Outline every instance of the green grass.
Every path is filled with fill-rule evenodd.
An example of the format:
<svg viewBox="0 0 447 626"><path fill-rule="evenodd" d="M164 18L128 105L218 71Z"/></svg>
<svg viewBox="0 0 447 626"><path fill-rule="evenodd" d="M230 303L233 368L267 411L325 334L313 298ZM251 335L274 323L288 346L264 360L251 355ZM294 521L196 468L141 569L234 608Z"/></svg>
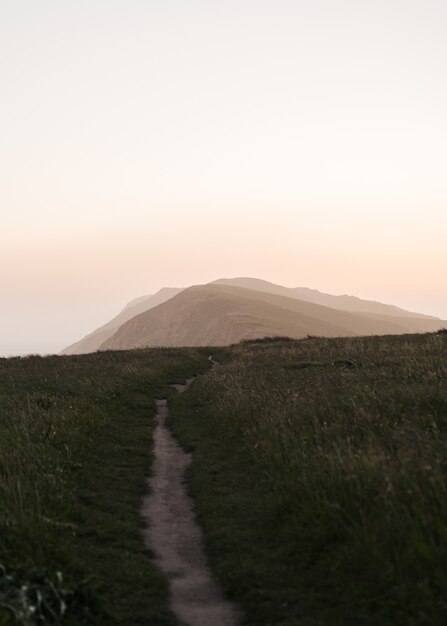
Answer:
<svg viewBox="0 0 447 626"><path fill-rule="evenodd" d="M447 339L446 333L410 336L332 339L255 343L236 346L221 356L225 365L195 382L188 393L175 399L170 422L184 447L193 451L190 486L204 530L209 557L228 594L244 608L247 624L254 626L390 626L443 625L447 623Z"/></svg>
<svg viewBox="0 0 447 626"><path fill-rule="evenodd" d="M147 488L145 480L150 473L154 399L167 394L166 383L183 381L186 377L206 370L208 352L200 349L161 349L124 352L97 353L85 356L0 359L0 626L12 624L121 625L130 626L146 624L168 626L177 623L167 609L167 583L152 564L142 540L141 499Z"/></svg>
<svg viewBox="0 0 447 626"><path fill-rule="evenodd" d="M155 397L170 397L171 423L183 446L194 451L189 483L204 530L209 557L229 596L242 606L248 626L443 626L447 619L447 335L441 333L415 336L259 341L212 351L223 366L196 380L188 392L177 397L166 385L208 370L208 349L169 349L98 353L86 356L0 359L0 626L60 624L66 626L173 626L177 622L167 609L167 588L142 541L141 501L151 466L151 443Z"/></svg>

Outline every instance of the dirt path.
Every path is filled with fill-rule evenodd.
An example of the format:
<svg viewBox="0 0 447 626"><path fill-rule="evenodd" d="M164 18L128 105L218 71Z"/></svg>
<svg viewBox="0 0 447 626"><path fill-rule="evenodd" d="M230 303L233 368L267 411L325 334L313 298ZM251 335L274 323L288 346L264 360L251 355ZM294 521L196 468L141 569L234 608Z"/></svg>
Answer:
<svg viewBox="0 0 447 626"><path fill-rule="evenodd" d="M145 542L154 554L156 563L168 579L170 590L170 605L172 610L182 624L190 626L237 626L239 622L238 612L232 604L225 599L208 566L204 553L202 532L196 521L193 501L187 494L184 481L185 471L191 462L191 455L184 452L166 426L166 421L168 414L168 405L166 400L157 400L157 424L154 434L154 462L152 476L149 481L150 494L144 499L142 513L148 525L145 535ZM186 391L195 379L191 378L183 385L171 385L180 392Z"/></svg>

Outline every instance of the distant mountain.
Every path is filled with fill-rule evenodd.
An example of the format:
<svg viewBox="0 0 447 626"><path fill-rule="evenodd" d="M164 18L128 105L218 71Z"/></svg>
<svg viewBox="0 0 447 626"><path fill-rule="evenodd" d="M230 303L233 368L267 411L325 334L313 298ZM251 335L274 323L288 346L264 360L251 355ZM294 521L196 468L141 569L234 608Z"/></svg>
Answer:
<svg viewBox="0 0 447 626"><path fill-rule="evenodd" d="M270 306L277 305L288 310L295 311L288 305L280 304L280 300L264 302L267 295L280 297L300 302L300 310L303 314L305 303L318 305L336 311L357 314L356 323L351 317L347 326L340 325L345 331L339 330L336 335L369 334L364 332L367 323L374 323L377 334L411 332L423 332L435 330L447 324L437 318L417 313L412 313L395 306L378 302L365 300L349 295L333 295L302 287L289 288L254 278L222 278L208 285L188 289L188 307L199 307L196 293L193 300L191 289L200 290L215 286L247 290L258 294L257 299ZM125 324L140 315L157 308L180 294L183 290L179 288L164 288L153 295L143 296L133 300L114 318L79 341L64 349L61 354L80 354L95 351L111 344L107 341L115 336ZM270 329L272 334L291 334L298 337L298 319L290 320L281 327L277 314L275 324L269 324L266 309L258 306L258 310L251 308L243 328L253 333L259 321L259 328ZM216 325L221 322L231 336L239 335L234 323L230 332L228 315L235 322L242 292L232 292L234 311L230 314L229 304L221 302L224 291L219 291L220 313L216 312ZM195 334L182 319L180 310L176 311L169 309L170 324L176 324L169 345L188 345L177 343ZM151 345L167 345L159 342L169 340L162 332L159 336L154 329L155 335L150 334ZM333 315L326 319L328 336L333 336L330 326L334 323L339 326ZM186 306L182 298L172 306ZM201 320L206 311L195 311ZM212 321L206 320L204 328L209 328ZM310 316L315 314L315 310L307 310ZM305 334L315 334L316 331L307 330ZM166 332L167 319L162 324ZM122 335L118 334L119 341L122 342ZM286 329L290 327L289 321L292 325L289 333ZM213 291L207 290L207 295ZM135 336L132 341L138 341ZM245 301L245 310L248 305Z"/></svg>
<svg viewBox="0 0 447 626"><path fill-rule="evenodd" d="M162 288L156 294L144 296L135 299L128 303L124 308L117 316L82 339L64 349L60 354L82 354L96 351L107 339L113 335L120 326L137 315L161 304L178 294L183 289L177 288Z"/></svg>
<svg viewBox="0 0 447 626"><path fill-rule="evenodd" d="M100 349L125 349L152 346L194 346L207 345L211 346L226 345L242 340L278 335L302 338L309 334L331 337L432 331L440 328L446 324L437 318L413 317L404 314L400 317L395 314L359 313L332 308L265 290L256 290L230 285L225 280L206 285L190 287L169 300L134 317L122 325L114 334L101 344Z"/></svg>
<svg viewBox="0 0 447 626"><path fill-rule="evenodd" d="M340 310L344 310L353 312L374 313L381 315L404 317L415 319L429 319L436 320L437 318L417 313L413 313L392 305L380 303L375 301L365 300L349 295L332 295L321 292L315 289L311 289L302 287L293 288L289 288L271 283L260 279L250 278L234 278L230 279L220 279L211 284L221 284L230 286L234 286L271 293L318 304Z"/></svg>

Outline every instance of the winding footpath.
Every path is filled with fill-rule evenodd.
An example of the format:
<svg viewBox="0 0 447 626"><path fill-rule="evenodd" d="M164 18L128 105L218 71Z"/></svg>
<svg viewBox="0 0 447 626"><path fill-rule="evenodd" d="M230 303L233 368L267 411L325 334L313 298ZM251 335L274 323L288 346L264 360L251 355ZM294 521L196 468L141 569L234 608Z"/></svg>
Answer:
<svg viewBox="0 0 447 626"><path fill-rule="evenodd" d="M153 440L155 458L149 483L149 494L143 501L142 514L147 523L145 534L145 543L155 556L155 562L169 582L170 596L170 608L177 617L180 623L189 626L239 626L240 617L236 607L225 598L221 589L211 573L205 556L202 532L196 520L193 501L187 493L185 483L185 472L192 460L191 454L184 452L166 425L169 410L167 400L156 400L157 412L156 419L157 423ZM185 392L193 382L194 378L189 378L184 385L171 385L180 393ZM213 368L220 365L210 357Z"/></svg>

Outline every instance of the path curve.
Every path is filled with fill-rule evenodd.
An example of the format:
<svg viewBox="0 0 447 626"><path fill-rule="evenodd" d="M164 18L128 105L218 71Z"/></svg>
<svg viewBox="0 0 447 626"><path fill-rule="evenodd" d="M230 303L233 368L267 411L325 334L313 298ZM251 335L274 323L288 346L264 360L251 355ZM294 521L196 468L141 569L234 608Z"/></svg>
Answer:
<svg viewBox="0 0 447 626"><path fill-rule="evenodd" d="M148 524L144 534L145 542L155 556L155 562L168 579L170 591L170 607L181 623L190 626L237 626L240 622L238 611L232 603L225 599L208 566L205 555L202 531L197 523L192 499L188 496L185 485L185 472L192 459L191 454L184 452L166 426L166 420L169 412L167 400L156 400L157 412L156 417L157 423L153 438L154 448L154 461L151 477L148 482L150 493L144 498L142 514ZM179 392L185 392L196 377L187 380L184 385L170 385ZM211 357L212 366L219 366Z"/></svg>

